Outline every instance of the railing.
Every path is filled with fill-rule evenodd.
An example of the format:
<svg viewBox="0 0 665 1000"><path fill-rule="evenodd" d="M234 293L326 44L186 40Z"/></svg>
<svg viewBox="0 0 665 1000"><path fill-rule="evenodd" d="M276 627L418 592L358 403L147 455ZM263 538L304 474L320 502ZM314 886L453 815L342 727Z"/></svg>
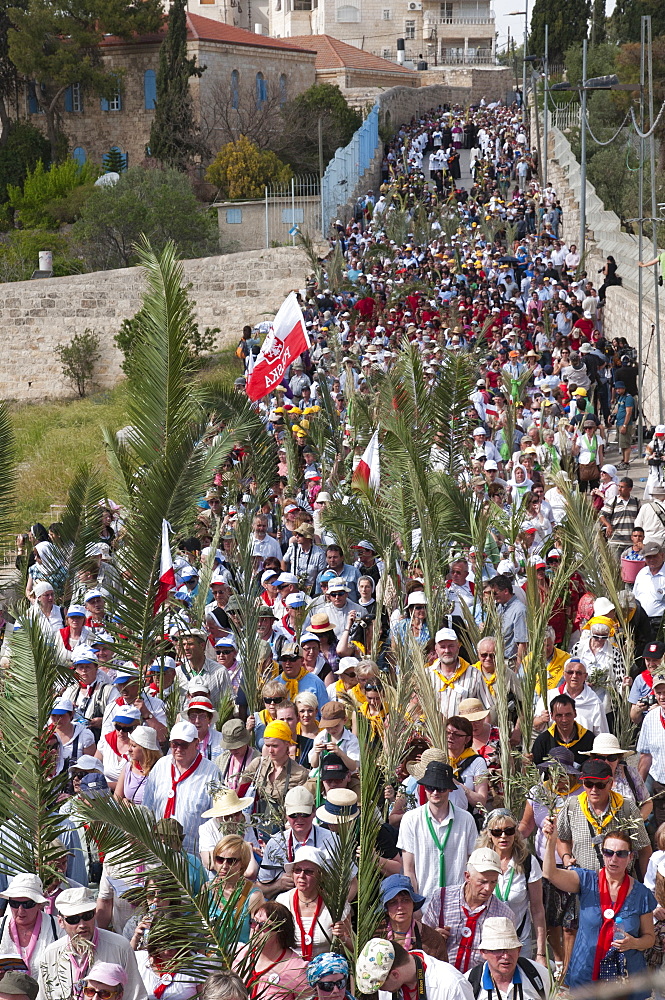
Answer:
<svg viewBox="0 0 665 1000"><path fill-rule="evenodd" d="M551 127L556 128L563 132L580 126L581 118L581 107L578 103L574 103L564 107L554 109L550 108L548 119Z"/></svg>
<svg viewBox="0 0 665 1000"><path fill-rule="evenodd" d="M495 65L497 60L489 50L487 53L480 53L472 55L468 54L454 54L445 52L440 55L440 65Z"/></svg>
<svg viewBox="0 0 665 1000"><path fill-rule="evenodd" d="M289 242L295 244L297 231L305 234L314 235L318 229L321 217L319 200L320 188L319 176L313 174L295 175L287 186L273 185L265 187L265 246L282 245Z"/></svg>
<svg viewBox="0 0 665 1000"><path fill-rule="evenodd" d="M377 102L365 120L346 147L337 151L327 167L322 182L322 231L325 238L338 211L338 207L354 196L355 189L363 175L370 165L379 145L379 106Z"/></svg>
<svg viewBox="0 0 665 1000"><path fill-rule="evenodd" d="M450 25L487 26L495 24L495 17L452 17L425 15L424 21L426 25L432 24L441 25Z"/></svg>

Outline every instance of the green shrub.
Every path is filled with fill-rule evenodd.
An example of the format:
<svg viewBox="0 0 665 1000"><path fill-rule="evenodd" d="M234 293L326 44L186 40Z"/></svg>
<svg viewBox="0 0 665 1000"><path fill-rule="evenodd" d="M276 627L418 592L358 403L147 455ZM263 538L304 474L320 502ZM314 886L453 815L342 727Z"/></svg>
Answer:
<svg viewBox="0 0 665 1000"><path fill-rule="evenodd" d="M99 348L99 337L91 329L86 329L83 334L75 334L68 345L58 344L54 350L60 361L63 376L77 391L81 398L85 397L86 391L90 384L97 363L100 357Z"/></svg>
<svg viewBox="0 0 665 1000"><path fill-rule="evenodd" d="M58 224L58 220L53 213L54 204L66 199L74 189L86 185L91 185L99 174L99 168L90 162L80 165L73 159L68 159L60 164L54 164L50 169L46 169L41 159L32 171L28 171L22 189L18 186L8 185L7 190L9 203L17 213L18 220L24 228L52 227Z"/></svg>
<svg viewBox="0 0 665 1000"><path fill-rule="evenodd" d="M43 132L30 123L20 121L11 124L5 143L0 149L0 202L7 202L7 185L22 185L28 171L34 169L40 160L47 165L50 163L50 145Z"/></svg>
<svg viewBox="0 0 665 1000"><path fill-rule="evenodd" d="M0 237L0 281L16 281L29 279L38 266L38 256L40 251L49 250L53 251L53 276L62 276L79 273L83 273L86 269L83 263L75 254L67 237L63 234L50 232L40 229L34 230L14 230Z"/></svg>
<svg viewBox="0 0 665 1000"><path fill-rule="evenodd" d="M132 318L123 320L119 330L114 339L115 344L125 357L121 366L126 375L130 377L132 370L132 357L136 344L142 335L142 312L140 309ZM202 363L204 355L210 353L214 348L217 334L221 332L219 328L206 327L202 331L195 320L190 307L190 311L187 322L187 340L191 359L197 366Z"/></svg>

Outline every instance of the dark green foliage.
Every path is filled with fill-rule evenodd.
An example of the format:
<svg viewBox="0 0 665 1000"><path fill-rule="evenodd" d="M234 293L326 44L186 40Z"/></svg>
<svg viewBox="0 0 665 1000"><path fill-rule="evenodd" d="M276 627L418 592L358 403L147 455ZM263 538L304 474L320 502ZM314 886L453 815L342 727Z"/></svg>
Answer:
<svg viewBox="0 0 665 1000"><path fill-rule="evenodd" d="M618 43L631 42L640 42L641 17L650 15L652 19L652 36L655 40L657 36L665 34L665 6L661 0L617 0L609 25L611 35Z"/></svg>
<svg viewBox="0 0 665 1000"><path fill-rule="evenodd" d="M53 253L53 275L57 277L84 272L86 269L83 263L72 251L67 237L61 234L38 229L12 230L0 238L0 282L27 280L38 266L38 256L40 251L50 249Z"/></svg>
<svg viewBox="0 0 665 1000"><path fill-rule="evenodd" d="M119 174L123 172L125 168L125 159L122 153L119 149L113 148L104 154L102 164L105 172L115 172Z"/></svg>
<svg viewBox="0 0 665 1000"><path fill-rule="evenodd" d="M127 376L131 376L133 372L133 358L137 345L145 337L145 315L141 309L132 318L123 320L118 332L114 338L114 342L124 356L121 366ZM195 364L199 364L205 354L210 353L214 348L217 334L221 332L219 328L205 327L202 331L195 320L191 308L185 321L185 335L191 361Z"/></svg>
<svg viewBox="0 0 665 1000"><path fill-rule="evenodd" d="M567 49L576 42L581 42L587 35L587 25L591 15L591 0L535 0L531 22L531 32L529 40L529 55L542 55L544 51L544 28L546 23L549 27L548 49L550 62L561 62Z"/></svg>
<svg viewBox="0 0 665 1000"><path fill-rule="evenodd" d="M272 147L281 158L287 160L296 172L319 172L318 123L320 117L322 124L323 150L324 167L334 155L337 149L346 145L362 123L362 114L349 106L338 86L329 84L315 84L286 105L283 110L284 129Z"/></svg>
<svg viewBox="0 0 665 1000"><path fill-rule="evenodd" d="M26 121L18 121L10 124L4 143L0 149L0 203L7 200L7 185L22 185L28 170L33 170L40 160L48 167L50 160L50 146L42 131Z"/></svg>
<svg viewBox="0 0 665 1000"><path fill-rule="evenodd" d="M133 167L123 173L115 186L108 188L96 188L82 210L80 219L73 228L73 236L80 241L84 258L92 270L132 266L137 260L135 245L141 234L145 234L157 252L161 252L169 240L173 240L181 257L186 258L205 256L219 252L217 220L197 202L188 178L175 169L158 170Z"/></svg>
<svg viewBox="0 0 665 1000"><path fill-rule="evenodd" d="M186 0L175 0L169 11L167 34L160 47L159 66L156 82L157 97L155 109L155 115L150 134L150 154L164 165L184 171L201 150L201 146L194 119L193 104L188 82L192 76L200 77L206 67L198 67L195 57L188 58L187 50Z"/></svg>
<svg viewBox="0 0 665 1000"><path fill-rule="evenodd" d="M77 390L80 397L84 397L89 387L98 361L100 357L99 348L99 337L91 329L86 329L83 334L75 334L69 344L58 344L54 350L60 360L63 377Z"/></svg>

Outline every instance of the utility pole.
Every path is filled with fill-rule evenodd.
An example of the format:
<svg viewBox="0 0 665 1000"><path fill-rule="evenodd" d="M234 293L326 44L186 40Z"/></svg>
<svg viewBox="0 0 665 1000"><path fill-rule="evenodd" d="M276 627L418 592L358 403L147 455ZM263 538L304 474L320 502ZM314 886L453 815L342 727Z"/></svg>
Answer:
<svg viewBox="0 0 665 1000"><path fill-rule="evenodd" d="M528 32L528 0L525 0L525 20L523 46L523 72L522 95L522 124L527 132L527 109L526 105L527 87L527 65L526 60L527 54Z"/></svg>
<svg viewBox="0 0 665 1000"><path fill-rule="evenodd" d="M579 240L580 254L583 259L585 252L586 208L586 127L587 99L586 83L587 71L587 42L586 37L583 41L582 72L581 117L581 155L580 174L581 180L580 203L580 235Z"/></svg>
<svg viewBox="0 0 665 1000"><path fill-rule="evenodd" d="M543 136L543 185L547 186L548 136L548 24L544 25L544 64L543 68L544 74L544 113Z"/></svg>
<svg viewBox="0 0 665 1000"><path fill-rule="evenodd" d="M643 307L642 303L643 287L643 269L638 267L638 423L638 459L642 456L643 434ZM638 260L643 260L644 212L644 140L639 136L638 209ZM640 96L639 119L640 130L644 133L644 94L645 78L646 18L642 15L641 22L640 81Z"/></svg>
<svg viewBox="0 0 665 1000"><path fill-rule="evenodd" d="M663 424L663 386L661 352L658 284L659 268L657 263L653 268L653 289L655 308L655 327L658 381L658 423ZM656 220L659 216L656 189L656 159L655 134L653 131L649 139L650 171L652 226L652 242L653 256L658 257L658 225ZM649 125L651 130L653 126L654 114L653 74L652 25L651 15L644 18L646 23L648 52Z"/></svg>

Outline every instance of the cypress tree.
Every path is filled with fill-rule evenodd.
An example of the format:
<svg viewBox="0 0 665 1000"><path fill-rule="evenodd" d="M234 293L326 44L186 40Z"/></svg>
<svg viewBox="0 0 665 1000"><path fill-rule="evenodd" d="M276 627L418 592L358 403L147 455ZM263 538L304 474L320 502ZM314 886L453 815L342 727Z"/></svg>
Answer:
<svg viewBox="0 0 665 1000"><path fill-rule="evenodd" d="M186 0L174 0L169 11L167 33L160 47L156 89L155 115L150 134L150 153L164 165L185 171L193 158L202 148L197 132L189 83L191 76L201 77L205 67L197 66L196 57L187 57L187 35Z"/></svg>

